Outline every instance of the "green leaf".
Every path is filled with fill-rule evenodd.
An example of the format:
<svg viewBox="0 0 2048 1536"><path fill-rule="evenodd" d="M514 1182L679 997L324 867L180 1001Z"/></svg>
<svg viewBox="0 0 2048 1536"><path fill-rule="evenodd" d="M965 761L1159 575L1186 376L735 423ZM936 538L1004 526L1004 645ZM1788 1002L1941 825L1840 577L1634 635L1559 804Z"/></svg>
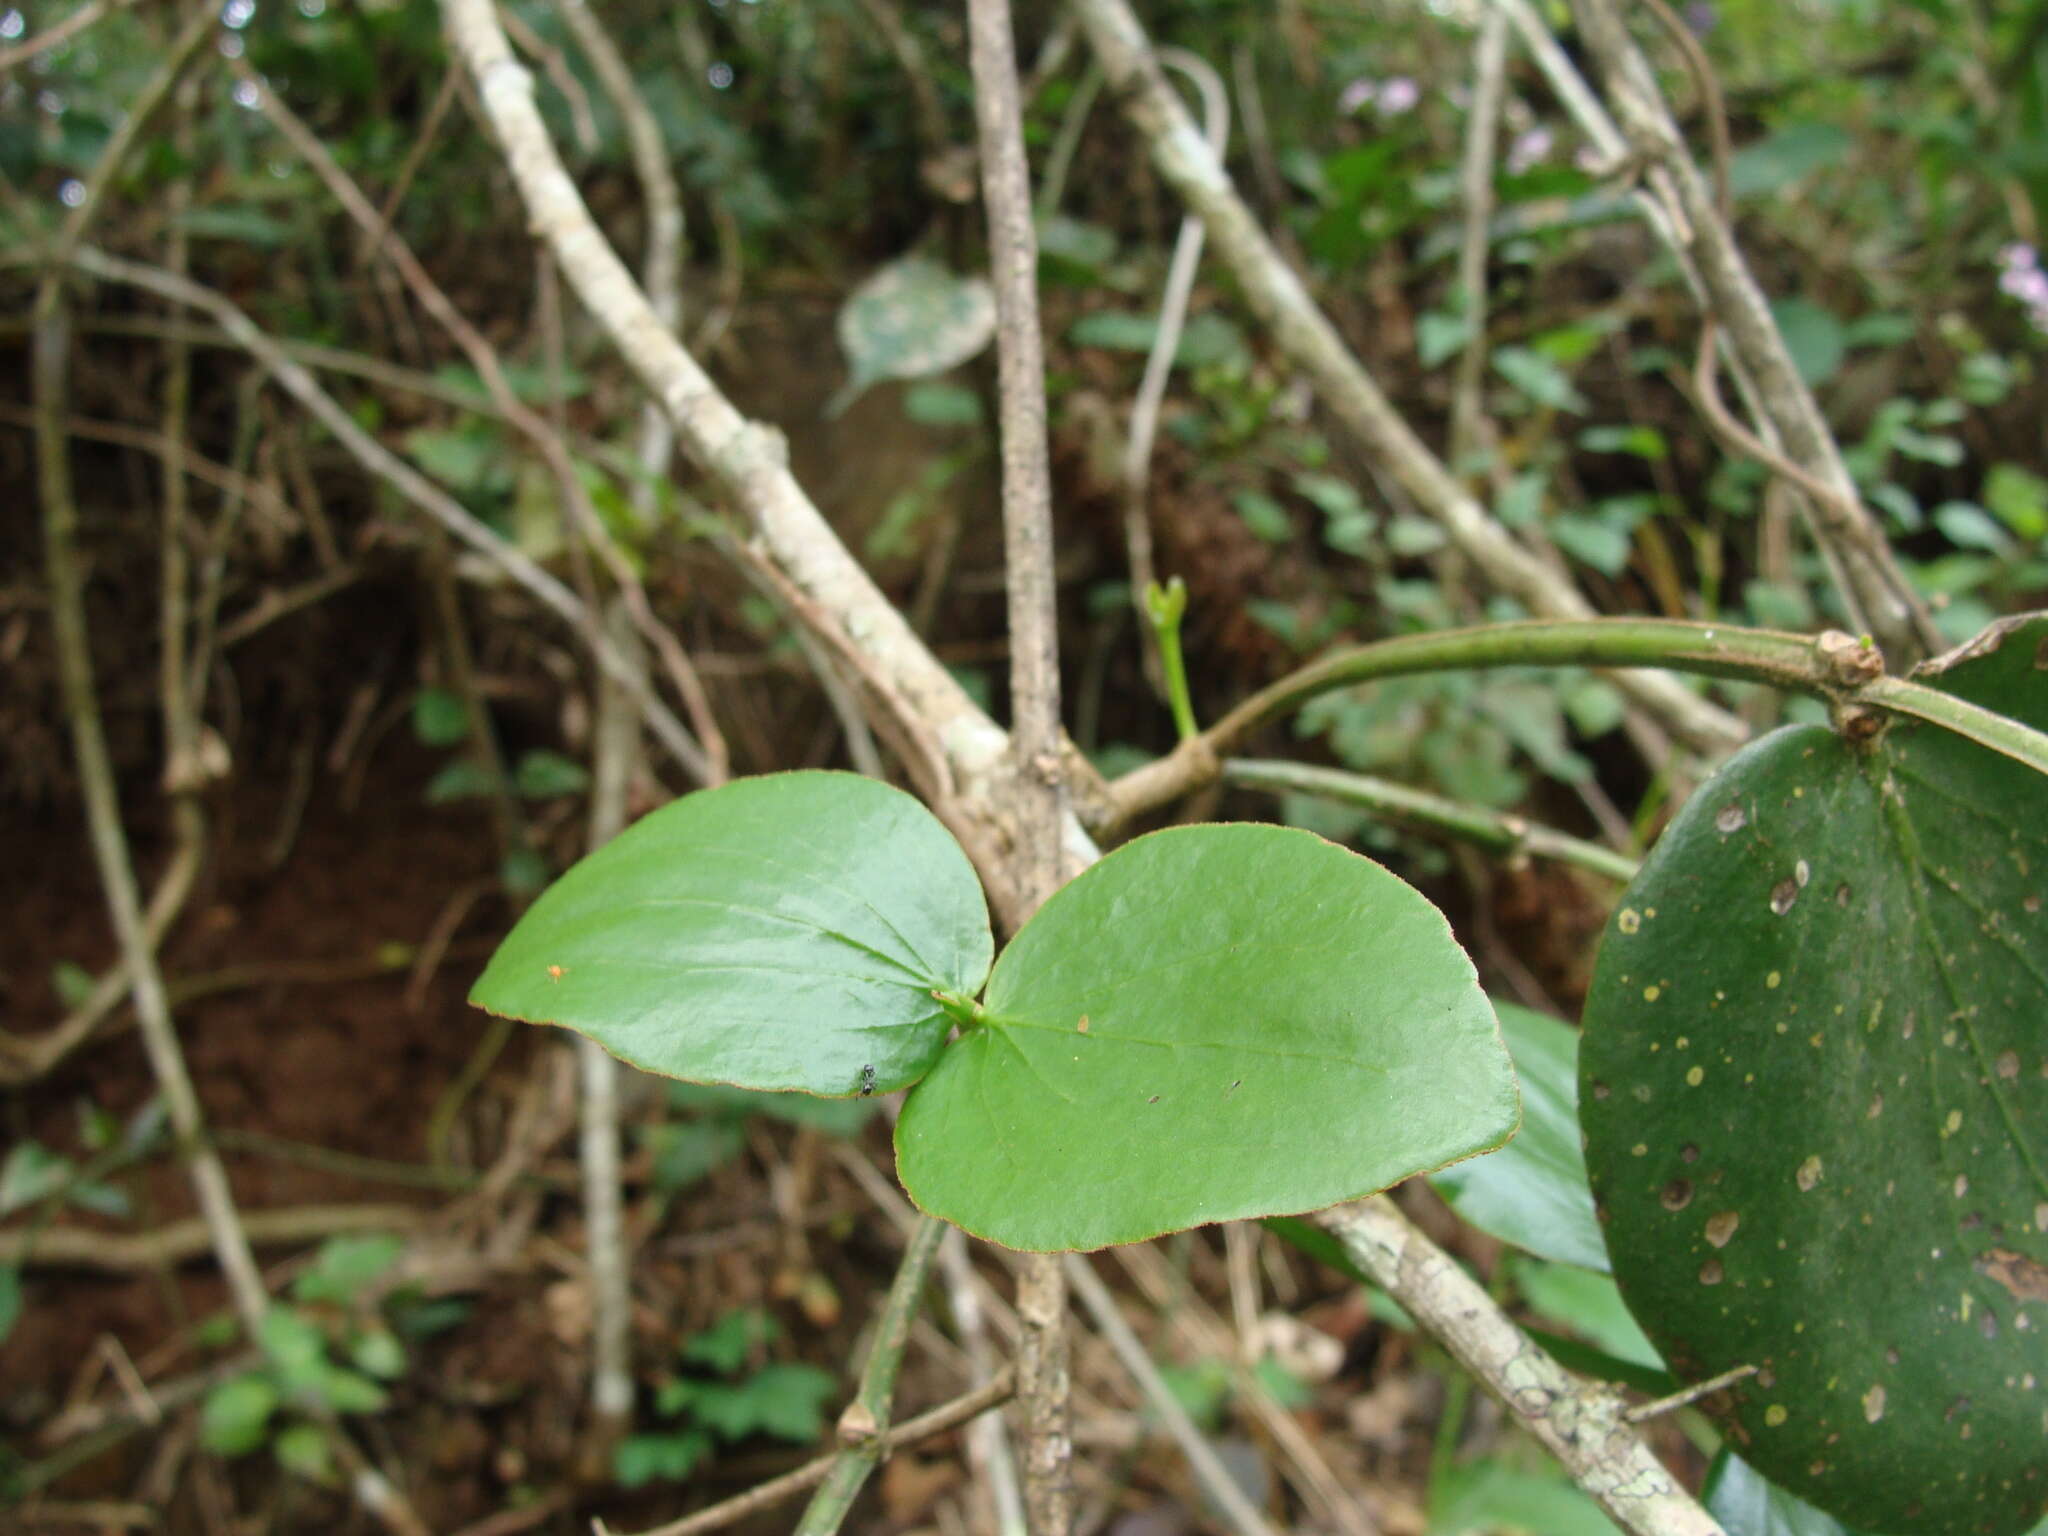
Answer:
<svg viewBox="0 0 2048 1536"><path fill-rule="evenodd" d="M404 1347L394 1333L382 1328L371 1328L357 1335L350 1345L350 1361L366 1375L380 1380L396 1380L404 1375L408 1363Z"/></svg>
<svg viewBox="0 0 2048 1536"><path fill-rule="evenodd" d="M23 1312L24 1300L20 1268L15 1265L0 1265L0 1344L4 1344Z"/></svg>
<svg viewBox="0 0 2048 1536"><path fill-rule="evenodd" d="M1577 1102L1578 1031L1563 1023L1511 1003L1494 1004L1521 1088L1522 1127L1503 1148L1433 1174L1431 1183L1462 1220L1538 1256L1603 1272L1609 1268L1604 1240L1597 1222L1581 1149Z"/></svg>
<svg viewBox="0 0 2048 1536"><path fill-rule="evenodd" d="M220 1455L240 1456L259 1448L264 1442L267 1425L279 1402L275 1387L260 1374L247 1374L230 1379L211 1390L205 1399L201 1419L201 1444Z"/></svg>
<svg viewBox="0 0 2048 1536"><path fill-rule="evenodd" d="M465 758L452 761L444 765L429 782L424 792L424 799L428 804L437 805L496 794L499 780L479 764Z"/></svg>
<svg viewBox="0 0 2048 1536"><path fill-rule="evenodd" d="M654 1481L681 1481L687 1478L713 1449L709 1435L697 1429L678 1433L658 1435L636 1435L625 1438L615 1450L613 1468L615 1480L626 1489L638 1488Z"/></svg>
<svg viewBox="0 0 2048 1536"><path fill-rule="evenodd" d="M538 749L523 753L514 770L514 781L519 793L528 799L543 799L582 792L589 784L589 773L581 764L559 753Z"/></svg>
<svg viewBox="0 0 2048 1536"><path fill-rule="evenodd" d="M731 1443L758 1432L804 1444L817 1439L823 1430L822 1406L839 1390L836 1377L818 1367L802 1363L779 1363L766 1366L739 1384L706 1384L692 1394L689 1406L695 1419Z"/></svg>
<svg viewBox="0 0 2048 1536"><path fill-rule="evenodd" d="M2019 537L2030 540L2048 537L2048 479L2011 462L1993 465L1986 477L1983 492L1983 502Z"/></svg>
<svg viewBox="0 0 2048 1536"><path fill-rule="evenodd" d="M78 1009L89 999L97 984L97 978L89 971L75 962L66 960L53 964L51 972L51 989L58 1002L67 1009Z"/></svg>
<svg viewBox="0 0 2048 1536"><path fill-rule="evenodd" d="M2040 873L2048 858L2048 780L1936 726L1901 722L1873 742L1849 743L1819 727L1787 727L1745 748L1692 797L1660 841L1611 922L1596 965L1581 1048L1581 1107L1591 1179L1623 1296L1674 1370L1693 1380L1748 1362L1762 1370L1725 1393L1744 1457L1768 1478L1848 1523L1905 1536L2019 1532L2040 1518L2043 1469L2040 1383L2048 1372L2048 1088L2040 1022L2048 1013L2048 930ZM2048 723L2048 614L2008 621L1922 672L1923 681L2041 728Z"/></svg>
<svg viewBox="0 0 2048 1536"><path fill-rule="evenodd" d="M745 1141L739 1122L723 1118L657 1126L649 1137L653 1157L652 1180L657 1190L672 1194L688 1187L735 1156ZM819 1102L858 1102L854 1101L814 1101Z"/></svg>
<svg viewBox="0 0 2048 1536"><path fill-rule="evenodd" d="M987 986L985 1020L967 1031L909 1096L897 1128L898 1174L920 1207L991 1240L1024 1250L1094 1249L1208 1222L1318 1209L1501 1144L1518 1120L1512 1073L1492 1011L1440 912L1380 866L1302 831L1269 826L1223 825L1168 829L1123 845L1051 897L1004 952Z"/></svg>
<svg viewBox="0 0 2048 1536"><path fill-rule="evenodd" d="M1665 1364L1628 1310L1611 1275L1572 1265L1509 1257L1509 1269L1521 1294L1536 1312L1570 1329L1614 1359L1652 1371L1664 1371Z"/></svg>
<svg viewBox="0 0 2048 1536"><path fill-rule="evenodd" d="M920 425L945 427L978 425L982 420L983 410L980 398L972 389L931 379L914 385L904 393L903 408L908 419Z"/></svg>
<svg viewBox="0 0 2048 1536"><path fill-rule="evenodd" d="M1848 132L1838 125L1815 119L1801 119L1736 153L1730 167L1730 186L1737 198L1777 191L1808 175L1839 165L1854 147Z"/></svg>
<svg viewBox="0 0 2048 1536"><path fill-rule="evenodd" d="M316 1391L318 1397L334 1410L341 1413L379 1413L388 1405L389 1399L384 1390L367 1377L345 1369L329 1367L321 1371Z"/></svg>
<svg viewBox="0 0 2048 1536"><path fill-rule="evenodd" d="M779 1335L778 1325L770 1315L758 1308L742 1308L727 1312L711 1327L694 1336L683 1345L679 1353L684 1362L702 1365L721 1374L731 1374L745 1364L750 1354Z"/></svg>
<svg viewBox="0 0 2048 1536"><path fill-rule="evenodd" d="M1269 495L1250 489L1240 489L1232 494L1232 503L1247 529L1263 541L1273 543L1288 542L1294 535L1293 523L1285 510Z"/></svg>
<svg viewBox="0 0 2048 1536"><path fill-rule="evenodd" d="M1627 566L1632 546L1628 530L1605 518L1583 513L1561 513L1549 519L1545 526L1554 542L1564 552L1610 577L1618 576Z"/></svg>
<svg viewBox="0 0 2048 1536"><path fill-rule="evenodd" d="M280 1466L308 1480L324 1486L333 1482L334 1467L327 1437L323 1430L313 1424L299 1423L284 1429L272 1443L272 1452Z"/></svg>
<svg viewBox="0 0 2048 1536"><path fill-rule="evenodd" d="M454 745L466 738L469 728L468 712L460 698L446 689L430 687L423 689L415 696L412 713L412 726L416 738L425 745L443 747Z"/></svg>
<svg viewBox="0 0 2048 1536"><path fill-rule="evenodd" d="M1938 506L1931 515L1934 524L1950 542L1962 548L2004 553L2012 548L2012 540L2003 527L1981 507L1965 501L1949 501Z"/></svg>
<svg viewBox="0 0 2048 1536"><path fill-rule="evenodd" d="M986 348L995 331L995 302L989 283L980 277L961 277L927 258L909 255L879 269L856 289L838 314L837 333L851 368L850 380L828 408L828 414L838 415L866 388L879 380L929 378L967 361Z"/></svg>
<svg viewBox="0 0 2048 1536"><path fill-rule="evenodd" d="M1650 461L1660 461L1668 457L1668 446L1662 433L1650 425L1600 426L1587 428L1579 437L1579 444L1591 452L1628 454Z"/></svg>
<svg viewBox="0 0 2048 1536"><path fill-rule="evenodd" d="M292 1307L273 1306L264 1315L259 1328L259 1342L282 1384L292 1391L317 1389L329 1368L326 1359L326 1339L318 1326Z"/></svg>
<svg viewBox="0 0 2048 1536"><path fill-rule="evenodd" d="M1828 310L1809 301L1791 298L1775 302L1771 307L1773 316L1795 365L1804 381L1811 386L1824 383L1838 373L1847 353L1847 339L1840 321Z"/></svg>
<svg viewBox="0 0 2048 1536"><path fill-rule="evenodd" d="M1416 332L1418 359L1425 369L1433 369L1463 349L1471 333L1470 319L1464 315L1425 310L1418 318Z"/></svg>
<svg viewBox="0 0 2048 1536"><path fill-rule="evenodd" d="M1558 364L1534 349L1509 346L1496 349L1492 356L1493 368L1508 382L1538 404L1560 411L1582 412L1589 408L1586 400L1574 387L1569 377Z"/></svg>
<svg viewBox="0 0 2048 1536"><path fill-rule="evenodd" d="M391 1234L366 1234L330 1237L321 1245L311 1266L294 1281L291 1294L300 1302L326 1302L344 1306L356 1302L370 1285L377 1281L403 1253L403 1239Z"/></svg>
<svg viewBox="0 0 2048 1536"><path fill-rule="evenodd" d="M747 779L680 799L646 817L572 868L535 902L497 951L472 993L472 1002L497 1014L576 1028L636 1067L674 1077L839 1096L904 1087L930 1071L952 1024L932 993L971 997L987 973L992 945L981 888L964 854L938 821L913 798L876 781L846 773L802 772Z"/></svg>
<svg viewBox="0 0 2048 1536"><path fill-rule="evenodd" d="M24 1139L16 1144L0 1164L0 1216L5 1216L48 1197L62 1187L73 1171L73 1163L32 1139Z"/></svg>
<svg viewBox="0 0 2048 1536"><path fill-rule="evenodd" d="M1617 1529L1594 1501L1558 1468L1526 1473L1491 1457L1453 1468L1436 1491L1429 1524L1429 1536L1465 1536L1466 1532L1512 1533L1516 1536L1618 1536Z"/></svg>
<svg viewBox="0 0 2048 1536"><path fill-rule="evenodd" d="M1832 1517L1768 1481L1724 1446L1714 1458L1702 1494L1703 1505L1721 1524L1727 1536L1849 1536L1844 1527Z"/></svg>

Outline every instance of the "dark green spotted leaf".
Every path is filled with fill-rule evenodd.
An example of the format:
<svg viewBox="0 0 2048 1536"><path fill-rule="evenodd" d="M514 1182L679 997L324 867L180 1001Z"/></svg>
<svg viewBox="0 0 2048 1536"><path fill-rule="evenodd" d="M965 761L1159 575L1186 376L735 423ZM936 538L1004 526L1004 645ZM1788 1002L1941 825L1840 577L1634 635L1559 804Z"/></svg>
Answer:
<svg viewBox="0 0 2048 1536"><path fill-rule="evenodd" d="M1581 1048L1581 1103L1589 1169L1617 1279L1631 1307L1673 1368L1693 1380L1745 1363L1761 1369L1724 1396L1733 1445L1762 1475L1849 1525L1899 1536L2002 1536L2032 1527L2048 1508L2048 810L2048 778L1936 727L1905 722L1862 746L1817 727L1789 727L1748 746L1693 796L1658 845L1611 921L1598 960ZM1922 681L2039 727L2048 726L2048 614L2006 622L1923 672Z"/></svg>
<svg viewBox="0 0 2048 1536"><path fill-rule="evenodd" d="M1119 848L1054 895L1006 949L988 984L985 1020L961 1037L909 1097L897 1129L898 1173L917 1204L979 1236L1027 1250L1097 1249L1207 1222L1318 1209L1501 1144L1518 1122L1515 1082L1493 1013L1443 916L1417 893L1374 863L1302 831L1253 824L1163 830Z"/></svg>
<svg viewBox="0 0 2048 1536"><path fill-rule="evenodd" d="M1513 1004L1495 1004L1520 1085L1523 1123L1514 1138L1498 1150L1433 1174L1431 1182L1462 1219L1537 1256L1604 1272L1609 1268L1604 1241L1594 1213L1580 1141L1577 1102L1578 1031L1559 1021Z"/></svg>
<svg viewBox="0 0 2048 1536"><path fill-rule="evenodd" d="M902 1087L928 1072L951 1026L932 991L971 997L988 973L992 944L981 887L958 844L914 798L875 781L843 773L806 772L747 779L683 798L647 816L572 868L536 901L500 947L473 991L471 1001L495 1014L576 1028L636 1067L682 1079L837 1096Z"/></svg>

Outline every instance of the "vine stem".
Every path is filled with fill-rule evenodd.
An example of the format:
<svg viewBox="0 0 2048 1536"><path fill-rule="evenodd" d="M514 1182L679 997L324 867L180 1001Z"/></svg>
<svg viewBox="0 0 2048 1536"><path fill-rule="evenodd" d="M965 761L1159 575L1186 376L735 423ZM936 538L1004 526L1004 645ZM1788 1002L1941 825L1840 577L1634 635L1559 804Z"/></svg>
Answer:
<svg viewBox="0 0 2048 1536"><path fill-rule="evenodd" d="M968 32L991 267L996 299L1003 522L1011 657L1012 742L1016 828L1010 862L1027 915L1063 881L1060 697L1044 359L1036 292L1037 256L1009 0L968 0ZM1066 1278L1057 1255L1027 1254L1017 1270L1017 1309L1022 1326L1016 1368L1024 1422L1024 1500L1032 1536L1065 1536L1072 1523Z"/></svg>
<svg viewBox="0 0 2048 1536"><path fill-rule="evenodd" d="M2048 775L2048 735L1950 694L1913 681L1883 676L1883 657L1873 646L1835 630L1816 637L1679 620L1599 619L1526 622L1408 635L1336 653L1290 674L1255 694L1175 751L1112 782L1105 805L1091 805L1091 831L1100 836L1132 818L1218 779L1224 754L1255 730L1323 693L1397 676L1509 666L1653 667L1749 682L1816 696L1843 711L1910 717L1939 725Z"/></svg>
<svg viewBox="0 0 2048 1536"><path fill-rule="evenodd" d="M916 1224L877 1324L875 1338L854 1399L841 1414L836 1427L842 1446L795 1530L795 1536L829 1536L839 1530L861 1488L884 1453L896 1382L911 1327L919 1309L933 1260L948 1224L926 1215Z"/></svg>
<svg viewBox="0 0 2048 1536"><path fill-rule="evenodd" d="M1626 884L1635 877L1638 862L1604 847L1490 808L1460 803L1402 784L1364 775L1282 761L1230 759L1221 766L1224 783L1282 794L1299 793L1349 804L1392 819L1446 833L1513 861L1533 856L1557 860Z"/></svg>

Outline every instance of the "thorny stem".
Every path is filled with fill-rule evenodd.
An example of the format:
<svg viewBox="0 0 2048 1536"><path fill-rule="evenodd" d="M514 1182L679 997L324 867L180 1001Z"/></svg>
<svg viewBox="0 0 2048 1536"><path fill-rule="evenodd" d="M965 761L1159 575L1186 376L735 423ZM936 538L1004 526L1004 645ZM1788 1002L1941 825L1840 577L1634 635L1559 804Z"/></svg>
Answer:
<svg viewBox="0 0 2048 1536"><path fill-rule="evenodd" d="M1755 683L1816 696L1841 710L1857 705L1935 723L2048 775L2048 735L1927 685L1882 676L1883 658L1874 647L1832 630L1816 637L1679 620L1600 619L1576 621L1535 621L1407 635L1336 653L1269 685L1171 754L1115 780L1091 830L1099 834L1219 777L1222 756L1256 729L1326 692L1398 676L1508 666L1653 667Z"/></svg>
<svg viewBox="0 0 2048 1536"><path fill-rule="evenodd" d="M1060 703L1044 360L1036 293L1037 258L1009 0L968 0L969 43L992 272L996 296L1003 519L1011 657L1012 741L1017 829L1011 860L1026 912L1044 901L1063 880ZM1018 1393L1023 1407L1025 1503L1032 1536L1065 1536L1072 1523L1065 1278L1056 1255L1023 1255L1018 1271Z"/></svg>
<svg viewBox="0 0 2048 1536"><path fill-rule="evenodd" d="M795 1536L828 1536L838 1531L861 1487L880 1461L884 1450L896 1381L913 1320L919 1309L931 1266L948 1224L925 1215L914 1230L877 1324L875 1337L853 1402L842 1412L836 1428L843 1447L795 1531Z"/></svg>

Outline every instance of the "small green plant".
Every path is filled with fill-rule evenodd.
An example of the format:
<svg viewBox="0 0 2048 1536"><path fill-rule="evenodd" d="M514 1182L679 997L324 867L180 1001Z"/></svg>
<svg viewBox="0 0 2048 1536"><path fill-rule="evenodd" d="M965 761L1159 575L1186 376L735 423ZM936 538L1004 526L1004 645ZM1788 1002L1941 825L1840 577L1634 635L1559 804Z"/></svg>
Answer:
<svg viewBox="0 0 2048 1536"><path fill-rule="evenodd" d="M628 1436L615 1451L614 1474L629 1489L659 1480L679 1481L687 1477L721 1444L732 1445L758 1434L801 1444L815 1442L823 1431L822 1407L839 1389L833 1374L801 1362L770 1362L746 1369L779 1334L774 1318L759 1309L737 1309L722 1316L713 1326L685 1341L677 1352L680 1369L659 1384L654 1405L656 1415L667 1423L661 1431Z"/></svg>
<svg viewBox="0 0 2048 1536"><path fill-rule="evenodd" d="M899 1176L921 1208L1008 1247L1043 1250L1102 1248L1209 1221L1317 1209L1500 1144L1517 1124L1515 1086L1493 1013L1441 913L1381 867L1302 831L1246 824L1159 832L1118 849L1053 896L996 961L979 880L951 835L911 796L851 774L793 773L748 780L675 801L584 860L541 896L494 956L472 997L491 1012L579 1028L631 1063L674 1077L847 1098L911 1087L896 1133Z"/></svg>
<svg viewBox="0 0 2048 1536"><path fill-rule="evenodd" d="M369 1300L370 1293L403 1251L400 1238L368 1235L330 1239L292 1286L291 1303L275 1303L264 1316L258 1339L264 1364L215 1386L206 1399L201 1414L201 1441L211 1451L235 1458L267 1448L280 1467L325 1486L337 1480L328 1437L319 1420L330 1415L377 1414L388 1406L387 1384L405 1375L409 1356L396 1328Z"/></svg>

